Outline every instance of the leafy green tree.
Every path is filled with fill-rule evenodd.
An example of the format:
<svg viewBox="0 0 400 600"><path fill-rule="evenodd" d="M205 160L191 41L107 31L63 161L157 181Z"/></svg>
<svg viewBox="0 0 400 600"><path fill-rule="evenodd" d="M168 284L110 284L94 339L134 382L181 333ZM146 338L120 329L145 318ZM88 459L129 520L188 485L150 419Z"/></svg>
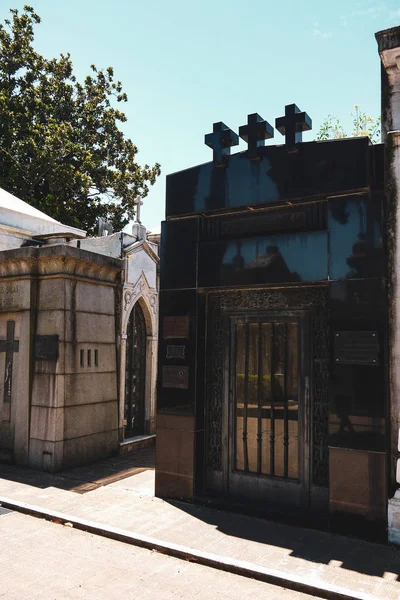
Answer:
<svg viewBox="0 0 400 600"><path fill-rule="evenodd" d="M95 232L98 216L110 220L116 230L121 229L135 215L135 198L144 198L160 173L160 164L139 166L136 161L137 147L118 127L128 119L116 106L128 100L120 81L115 81L113 67L100 71L92 64L90 73L81 84L73 73L73 65L69 54L61 54L59 58L46 59L33 48L34 29L41 19L29 5L20 12L11 8L11 18L0 24L0 186L63 223Z"/></svg>
<svg viewBox="0 0 400 600"><path fill-rule="evenodd" d="M354 105L354 111L350 114L353 118L353 129L350 136L354 137L367 136L371 139L372 143L378 143L380 140L380 117L375 119L363 112L358 105ZM349 137L344 130L339 120L333 115L328 115L322 123L318 131L316 140L322 140L335 139Z"/></svg>

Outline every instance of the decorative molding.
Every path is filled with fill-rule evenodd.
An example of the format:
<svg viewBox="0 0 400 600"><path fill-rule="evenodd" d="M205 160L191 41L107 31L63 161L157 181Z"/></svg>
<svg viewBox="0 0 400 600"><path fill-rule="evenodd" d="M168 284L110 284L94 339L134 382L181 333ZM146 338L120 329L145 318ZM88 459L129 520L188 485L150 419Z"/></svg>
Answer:
<svg viewBox="0 0 400 600"><path fill-rule="evenodd" d="M4 256L0 262L0 278L27 276L45 277L57 275L62 276L72 276L78 278L83 278L101 282L115 283L121 270L113 266L110 266L67 255L43 256L39 255L35 257L10 257Z"/></svg>
<svg viewBox="0 0 400 600"><path fill-rule="evenodd" d="M158 301L158 295L153 289L149 287L145 274L142 271L141 275L135 285L125 284L124 288L123 297L122 333L125 333L127 329L129 317L135 303L142 297L147 307L148 313L151 319L151 329L153 336L157 329Z"/></svg>

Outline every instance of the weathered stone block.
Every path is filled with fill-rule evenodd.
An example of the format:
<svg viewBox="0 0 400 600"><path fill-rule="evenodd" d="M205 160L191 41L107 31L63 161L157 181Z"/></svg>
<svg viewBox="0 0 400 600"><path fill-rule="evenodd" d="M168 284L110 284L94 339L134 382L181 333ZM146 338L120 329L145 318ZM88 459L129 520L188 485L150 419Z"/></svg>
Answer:
<svg viewBox="0 0 400 600"><path fill-rule="evenodd" d="M55 472L61 469L63 465L63 448L64 442L54 442L35 439L30 439L29 456L29 466L34 469L50 472Z"/></svg>
<svg viewBox="0 0 400 600"><path fill-rule="evenodd" d="M82 281L78 281L76 285L76 309L83 312L114 315L115 309L115 290L112 286L86 282Z"/></svg>
<svg viewBox="0 0 400 600"><path fill-rule="evenodd" d="M77 311L68 311L66 314L66 324L65 337L66 341L81 343L115 343L115 320L113 316L101 314L85 312L81 312Z"/></svg>
<svg viewBox="0 0 400 600"><path fill-rule="evenodd" d="M118 429L118 409L117 400L109 402L74 406L69 406L65 408L64 434L64 439L78 438L84 436L89 436L96 433L100 433Z"/></svg>
<svg viewBox="0 0 400 600"><path fill-rule="evenodd" d="M61 278L42 279L38 286L38 305L40 310L64 310L66 307L66 283L71 284L70 280L66 280L60 277Z"/></svg>
<svg viewBox="0 0 400 600"><path fill-rule="evenodd" d="M37 317L36 335L58 335L60 342L64 341L65 337L65 311L61 310L40 310Z"/></svg>
<svg viewBox="0 0 400 600"><path fill-rule="evenodd" d="M67 405L76 405L113 401L117 396L117 382L116 373L107 372L103 373L99 372L84 372L86 373L70 374L65 376L65 396Z"/></svg>
<svg viewBox="0 0 400 600"><path fill-rule="evenodd" d="M58 408L64 406L65 386L65 375L57 375L54 373L35 373L33 377L32 390L32 398L31 402L32 406L38 406L54 408Z"/></svg>
<svg viewBox="0 0 400 600"><path fill-rule="evenodd" d="M64 468L86 463L105 458L118 453L119 444L118 439L118 429L78 438L72 439L64 441L64 447L63 464Z"/></svg>
<svg viewBox="0 0 400 600"><path fill-rule="evenodd" d="M64 410L62 407L58 408L52 408L40 406L32 406L31 411L31 438L47 441L62 441L64 433Z"/></svg>
<svg viewBox="0 0 400 600"><path fill-rule="evenodd" d="M17 280L10 281L4 280L0 281L0 312L4 312L25 310L29 310L31 303L31 281L27 280Z"/></svg>
<svg viewBox="0 0 400 600"><path fill-rule="evenodd" d="M77 344L71 343L67 343L63 345L65 356L65 374L82 373L87 373L116 372L116 349L115 344L81 343ZM96 363L96 355L97 357L97 366Z"/></svg>

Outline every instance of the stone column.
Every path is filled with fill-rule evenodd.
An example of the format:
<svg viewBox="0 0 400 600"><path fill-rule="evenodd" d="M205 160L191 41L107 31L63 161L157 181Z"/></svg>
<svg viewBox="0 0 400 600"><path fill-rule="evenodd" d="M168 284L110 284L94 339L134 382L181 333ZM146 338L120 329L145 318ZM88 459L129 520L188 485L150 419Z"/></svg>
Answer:
<svg viewBox="0 0 400 600"><path fill-rule="evenodd" d="M378 48L382 63L382 140L385 144L385 188L388 210L387 230L388 250L388 289L389 311L389 379L391 434L391 481L398 488L400 483L400 245L399 241L400 229L400 26L376 33ZM389 541L400 544L400 489L397 489L393 498L389 500L388 514L389 526Z"/></svg>

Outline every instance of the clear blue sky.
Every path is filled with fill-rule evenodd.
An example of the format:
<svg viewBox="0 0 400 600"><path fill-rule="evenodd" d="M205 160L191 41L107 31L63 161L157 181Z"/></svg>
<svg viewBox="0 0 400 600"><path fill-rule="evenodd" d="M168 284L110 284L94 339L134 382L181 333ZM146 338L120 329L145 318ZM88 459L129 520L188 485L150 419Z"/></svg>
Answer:
<svg viewBox="0 0 400 600"><path fill-rule="evenodd" d="M204 145L204 134L211 131L213 122L222 120L235 131L246 122L248 113L258 112L273 125L275 118L284 114L284 104L295 103L312 117L314 130L305 135L304 140L313 139L318 126L327 114L335 114L351 131L351 111L354 103L376 118L380 111L380 64L374 35L376 31L400 24L400 1L308 0L301 2L290 0L203 0L196 2L185 0L29 0L43 20L37 28L35 47L47 57L70 51L78 77L86 76L92 63L101 68L113 65L117 79L122 81L129 100L123 107L128 117L125 132L139 148L138 163L161 163L162 175L145 200L141 218L149 229L155 229L164 217L165 191L165 175L211 159L211 150ZM0 20L7 17L9 8L22 8L23 3L16 0L0 0ZM275 131L275 139L266 143L283 143L281 135Z"/></svg>

